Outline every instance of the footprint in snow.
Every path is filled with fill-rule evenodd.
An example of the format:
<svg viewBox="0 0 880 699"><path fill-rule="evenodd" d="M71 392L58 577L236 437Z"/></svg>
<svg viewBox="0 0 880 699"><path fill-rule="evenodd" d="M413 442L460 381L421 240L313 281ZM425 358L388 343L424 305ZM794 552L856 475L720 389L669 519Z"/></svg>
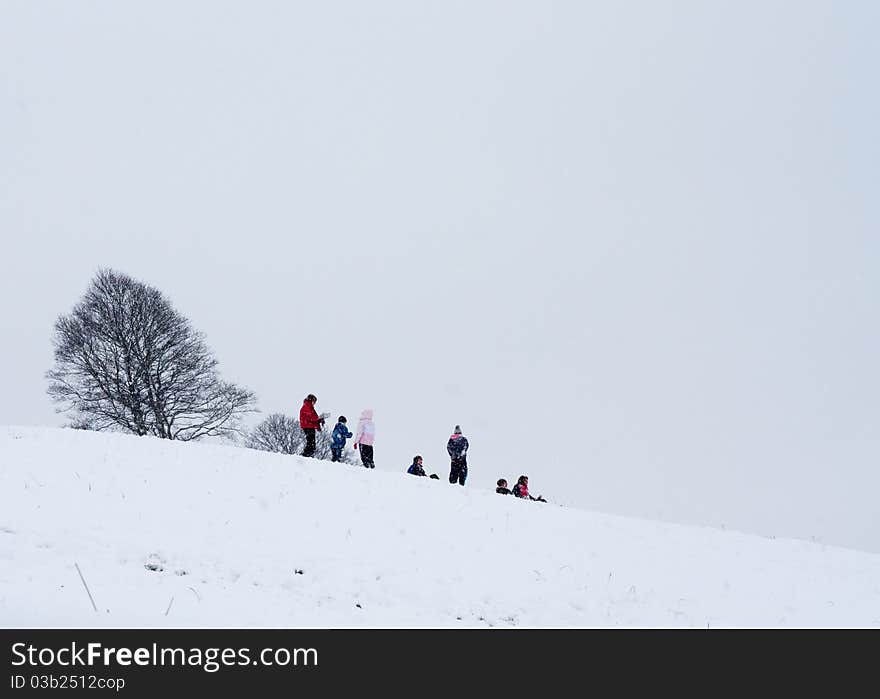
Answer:
<svg viewBox="0 0 880 699"><path fill-rule="evenodd" d="M144 564L146 570L154 572L160 572L164 571L165 561L161 556L155 553L151 553Z"/></svg>

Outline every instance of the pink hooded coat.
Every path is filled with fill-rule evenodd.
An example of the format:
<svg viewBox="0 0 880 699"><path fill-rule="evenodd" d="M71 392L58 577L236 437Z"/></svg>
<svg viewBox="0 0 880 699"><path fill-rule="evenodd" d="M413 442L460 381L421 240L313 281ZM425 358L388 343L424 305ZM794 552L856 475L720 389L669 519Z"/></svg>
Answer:
<svg viewBox="0 0 880 699"><path fill-rule="evenodd" d="M358 424L355 438L354 445L362 444L367 445L373 445L375 434L375 427L373 421L373 409L366 409L362 411Z"/></svg>

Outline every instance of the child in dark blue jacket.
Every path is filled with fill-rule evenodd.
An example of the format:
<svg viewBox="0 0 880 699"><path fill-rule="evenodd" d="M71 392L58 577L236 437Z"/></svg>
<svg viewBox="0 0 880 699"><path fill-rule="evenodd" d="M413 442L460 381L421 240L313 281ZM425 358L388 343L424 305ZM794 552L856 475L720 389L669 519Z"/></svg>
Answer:
<svg viewBox="0 0 880 699"><path fill-rule="evenodd" d="M331 437L331 461L336 462L341 461L347 438L353 437L353 435L348 429L346 425L347 421L345 416L340 416L336 425L333 430Z"/></svg>
<svg viewBox="0 0 880 699"><path fill-rule="evenodd" d="M423 467L423 460L421 456L415 456L412 463L406 472L411 475L422 476L427 476L427 475Z"/></svg>

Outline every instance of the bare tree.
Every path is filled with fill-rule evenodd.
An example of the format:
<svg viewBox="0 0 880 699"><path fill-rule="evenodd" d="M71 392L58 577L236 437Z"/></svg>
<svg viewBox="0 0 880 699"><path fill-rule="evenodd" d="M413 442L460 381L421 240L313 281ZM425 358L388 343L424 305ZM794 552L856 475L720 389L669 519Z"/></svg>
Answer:
<svg viewBox="0 0 880 699"><path fill-rule="evenodd" d="M305 444L305 436L298 420L280 413L273 413L260 422L248 435L246 446L250 448L279 453L297 455L302 454ZM316 434L316 451L313 457L322 460L331 460L331 435L329 430L319 430ZM357 460L347 449L342 456L342 463L357 464Z"/></svg>
<svg viewBox="0 0 880 699"><path fill-rule="evenodd" d="M64 426L69 429L88 431L96 431L97 429L94 419L87 415L77 415L72 418L70 422Z"/></svg>
<svg viewBox="0 0 880 699"><path fill-rule="evenodd" d="M269 415L263 420L249 433L245 443L248 448L285 454L301 454L304 444L304 437L297 421L292 418L280 413L275 413Z"/></svg>
<svg viewBox="0 0 880 699"><path fill-rule="evenodd" d="M54 347L55 366L47 374L50 395L62 411L73 412L75 424L98 430L116 429L168 439L191 440L206 436L234 436L239 430L241 416L255 410L255 397L252 392L220 379L216 369L217 361L205 343L204 339L158 290L115 271L105 269L98 272L81 300L69 315L62 316L55 322Z"/></svg>

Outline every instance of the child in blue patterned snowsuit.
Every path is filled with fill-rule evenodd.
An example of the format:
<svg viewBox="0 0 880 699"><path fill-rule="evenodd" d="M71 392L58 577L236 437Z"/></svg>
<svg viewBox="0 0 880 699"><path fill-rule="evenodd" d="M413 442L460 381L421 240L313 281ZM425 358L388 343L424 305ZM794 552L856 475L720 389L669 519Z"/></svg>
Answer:
<svg viewBox="0 0 880 699"><path fill-rule="evenodd" d="M340 416L337 423L332 432L331 439L331 461L336 462L341 461L347 438L353 437L353 435L348 429L346 425L347 421L345 416Z"/></svg>

